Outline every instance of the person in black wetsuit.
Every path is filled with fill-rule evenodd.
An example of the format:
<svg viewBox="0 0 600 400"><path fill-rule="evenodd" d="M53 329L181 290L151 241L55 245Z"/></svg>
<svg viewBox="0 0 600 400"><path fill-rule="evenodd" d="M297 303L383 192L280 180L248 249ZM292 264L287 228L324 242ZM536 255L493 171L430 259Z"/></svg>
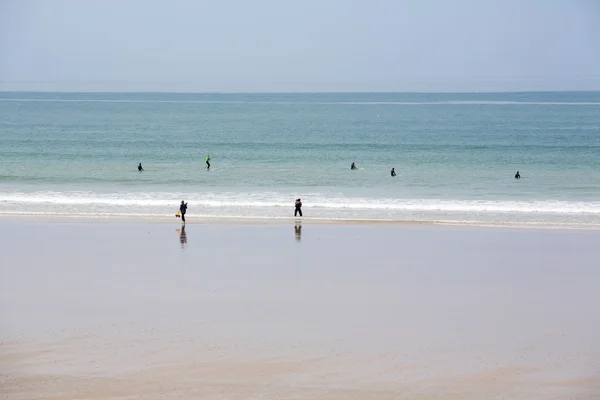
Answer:
<svg viewBox="0 0 600 400"><path fill-rule="evenodd" d="M358 168L355 166L355 162L352 162L351 166L351 170L355 170Z"/></svg>
<svg viewBox="0 0 600 400"><path fill-rule="evenodd" d="M140 172L144 170L141 163L139 163L138 166L138 171L140 171Z"/></svg>
<svg viewBox="0 0 600 400"><path fill-rule="evenodd" d="M185 225L185 216L187 209L187 203L185 203L182 199L180 206L180 212L182 221Z"/></svg>
<svg viewBox="0 0 600 400"><path fill-rule="evenodd" d="M301 218L302 217L302 213L301 206L302 208L302 203L300 198L297 198L295 202L295 207L294 216L297 216L298 212Z"/></svg>
<svg viewBox="0 0 600 400"><path fill-rule="evenodd" d="M391 171L391 176L394 177L396 176L395 169L396 168L392 168Z"/></svg>
<svg viewBox="0 0 600 400"><path fill-rule="evenodd" d="M517 171L514 177L516 178L514 179L519 179L521 178L520 173L521 172Z"/></svg>

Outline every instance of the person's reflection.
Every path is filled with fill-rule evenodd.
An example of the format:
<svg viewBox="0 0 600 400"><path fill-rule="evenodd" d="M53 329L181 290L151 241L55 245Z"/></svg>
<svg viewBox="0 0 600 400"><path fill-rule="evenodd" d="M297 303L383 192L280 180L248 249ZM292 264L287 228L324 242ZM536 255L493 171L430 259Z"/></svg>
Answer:
<svg viewBox="0 0 600 400"><path fill-rule="evenodd" d="M187 236L185 230L185 225L182 225L181 229L179 229L175 230L179 233L179 237L181 245L182 250L183 249L187 243Z"/></svg>
<svg viewBox="0 0 600 400"><path fill-rule="evenodd" d="M295 238L297 242L300 242L301 240L301 233L302 225L299 223L297 223L294 228L295 230Z"/></svg>

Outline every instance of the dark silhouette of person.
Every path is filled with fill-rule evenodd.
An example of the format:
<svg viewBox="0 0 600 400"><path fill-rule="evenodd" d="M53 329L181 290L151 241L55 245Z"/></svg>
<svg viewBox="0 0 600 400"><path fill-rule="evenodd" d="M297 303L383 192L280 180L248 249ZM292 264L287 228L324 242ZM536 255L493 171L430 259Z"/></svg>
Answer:
<svg viewBox="0 0 600 400"><path fill-rule="evenodd" d="M516 178L514 179L520 179L521 177L520 173L521 172L517 171L514 177Z"/></svg>
<svg viewBox="0 0 600 400"><path fill-rule="evenodd" d="M185 203L182 199L180 206L180 212L182 221L185 225L185 216L187 209L187 203Z"/></svg>
<svg viewBox="0 0 600 400"><path fill-rule="evenodd" d="M141 163L139 163L138 166L138 171L140 171L140 172L144 170Z"/></svg>
<svg viewBox="0 0 600 400"><path fill-rule="evenodd" d="M355 166L355 162L352 162L351 166L351 170L355 170L358 168Z"/></svg>
<svg viewBox="0 0 600 400"><path fill-rule="evenodd" d="M300 224L296 224L294 228L295 230L295 238L297 242L300 242L301 240L301 233L302 227Z"/></svg>
<svg viewBox="0 0 600 400"><path fill-rule="evenodd" d="M302 203L300 198L297 198L295 202L295 207L294 216L298 216L296 215L299 214L301 218L302 217L302 213L301 206L302 208Z"/></svg>
<svg viewBox="0 0 600 400"><path fill-rule="evenodd" d="M392 168L391 171L391 176L394 177L396 176L395 169L396 168Z"/></svg>

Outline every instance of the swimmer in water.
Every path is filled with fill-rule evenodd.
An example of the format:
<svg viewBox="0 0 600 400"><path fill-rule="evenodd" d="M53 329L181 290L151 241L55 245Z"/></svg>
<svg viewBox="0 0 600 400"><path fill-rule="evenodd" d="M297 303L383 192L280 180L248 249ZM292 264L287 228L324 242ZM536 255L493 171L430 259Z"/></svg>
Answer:
<svg viewBox="0 0 600 400"><path fill-rule="evenodd" d="M352 162L351 166L351 170L357 170L357 167L355 166L355 162Z"/></svg>
<svg viewBox="0 0 600 400"><path fill-rule="evenodd" d="M140 171L140 172L144 170L141 163L139 163L138 166L138 171Z"/></svg>
<svg viewBox="0 0 600 400"><path fill-rule="evenodd" d="M520 179L521 177L520 173L521 172L517 171L514 177L516 178L514 179Z"/></svg>
<svg viewBox="0 0 600 400"><path fill-rule="evenodd" d="M392 168L391 171L391 176L394 177L396 176L395 169L396 168Z"/></svg>

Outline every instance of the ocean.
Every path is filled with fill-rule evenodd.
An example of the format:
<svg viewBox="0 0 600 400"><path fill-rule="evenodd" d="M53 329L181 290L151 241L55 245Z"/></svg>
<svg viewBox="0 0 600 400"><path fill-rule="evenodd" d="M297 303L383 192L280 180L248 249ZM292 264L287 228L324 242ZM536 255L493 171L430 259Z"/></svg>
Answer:
<svg viewBox="0 0 600 400"><path fill-rule="evenodd" d="M188 202L188 222L208 217L293 219L294 199L302 198L305 219L409 221L516 226L600 228L600 92L419 94L413 93L261 94L81 93L0 93L0 215L58 215L97 217L173 217L181 200ZM210 155L213 170L205 170L205 156ZM360 170L350 171L353 160ZM398 176L389 176L393 166ZM518 170L523 179L513 179ZM145 171L136 170L141 161Z"/></svg>

